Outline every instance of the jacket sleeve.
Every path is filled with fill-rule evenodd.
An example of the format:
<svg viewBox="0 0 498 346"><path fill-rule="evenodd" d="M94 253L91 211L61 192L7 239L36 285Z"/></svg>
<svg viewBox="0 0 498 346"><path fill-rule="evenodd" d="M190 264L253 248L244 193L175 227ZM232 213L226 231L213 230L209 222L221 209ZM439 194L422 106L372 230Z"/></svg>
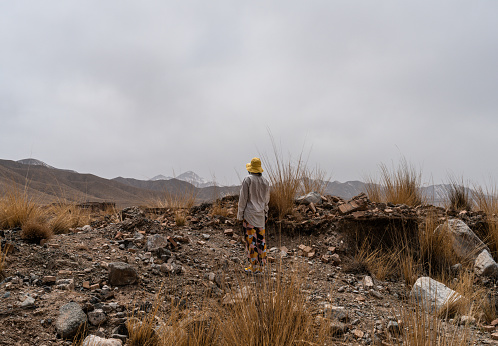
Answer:
<svg viewBox="0 0 498 346"><path fill-rule="evenodd" d="M270 197L270 187L268 184L267 187L265 199L265 217L268 218L269 205Z"/></svg>
<svg viewBox="0 0 498 346"><path fill-rule="evenodd" d="M239 220L243 220L244 218L244 212L247 204L249 193L249 179L245 178L242 183L242 184L239 196L238 208L237 219Z"/></svg>

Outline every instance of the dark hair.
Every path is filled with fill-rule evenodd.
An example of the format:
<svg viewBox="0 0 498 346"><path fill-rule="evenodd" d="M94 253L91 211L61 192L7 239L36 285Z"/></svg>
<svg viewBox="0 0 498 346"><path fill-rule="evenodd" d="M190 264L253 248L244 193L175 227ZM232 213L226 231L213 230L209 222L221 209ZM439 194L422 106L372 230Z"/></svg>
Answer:
<svg viewBox="0 0 498 346"><path fill-rule="evenodd" d="M262 176L262 173L257 173L249 172L249 171L247 172L251 175Z"/></svg>

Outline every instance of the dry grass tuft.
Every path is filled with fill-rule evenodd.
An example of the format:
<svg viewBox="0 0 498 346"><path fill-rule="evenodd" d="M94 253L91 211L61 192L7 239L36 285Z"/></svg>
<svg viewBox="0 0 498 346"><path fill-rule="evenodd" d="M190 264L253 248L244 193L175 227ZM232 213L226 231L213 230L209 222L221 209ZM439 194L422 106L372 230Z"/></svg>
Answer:
<svg viewBox="0 0 498 346"><path fill-rule="evenodd" d="M232 297L236 297L231 304L227 304L223 309L223 323L220 329L222 345L302 345L323 344L324 340L323 332L314 325L315 321L301 289L303 283L298 275L294 274L289 277L284 277L278 273L275 279L266 274L252 282L243 279L240 284L241 292L232 292Z"/></svg>
<svg viewBox="0 0 498 346"><path fill-rule="evenodd" d="M397 167L390 170L387 165L380 163L380 169L381 177L379 183L371 178L367 178L367 183L366 188L369 199L376 202L380 202L398 204L405 204L409 206L416 206L421 205L424 201L421 191L421 172L417 172L415 168L403 157Z"/></svg>
<svg viewBox="0 0 498 346"><path fill-rule="evenodd" d="M326 177L326 172L318 167L313 168L315 169L310 169L304 166L303 166L301 174L301 189L299 193L302 195L305 195L311 192L317 192L322 195L325 195L325 190L330 180L331 179Z"/></svg>
<svg viewBox="0 0 498 346"><path fill-rule="evenodd" d="M49 224L51 229L54 234L61 234L68 233L70 228L80 227L86 225L90 223L91 219L90 211L86 209L82 209L77 206L73 204L62 203L58 203L50 206L46 211L46 212L50 219Z"/></svg>
<svg viewBox="0 0 498 346"><path fill-rule="evenodd" d="M21 227L23 223L29 219L35 211L36 206L33 200L28 196L27 187L21 188L14 182L6 190L4 196L0 201L0 228L3 229Z"/></svg>
<svg viewBox="0 0 498 346"><path fill-rule="evenodd" d="M494 256L498 255L498 190L496 187L488 188L483 188L479 186L474 187L476 208L486 214L486 218L487 228L481 236L487 243L491 251Z"/></svg>
<svg viewBox="0 0 498 346"><path fill-rule="evenodd" d="M446 193L447 200L446 207L456 210L465 210L470 211L472 208L473 202L466 184L464 183L463 178L459 180L454 177L450 177L449 182Z"/></svg>
<svg viewBox="0 0 498 346"><path fill-rule="evenodd" d="M24 222L22 226L22 230L20 234L21 239L32 242L36 242L38 243L43 239L49 239L53 235L52 231L48 225L45 218L42 216L38 216L30 219Z"/></svg>

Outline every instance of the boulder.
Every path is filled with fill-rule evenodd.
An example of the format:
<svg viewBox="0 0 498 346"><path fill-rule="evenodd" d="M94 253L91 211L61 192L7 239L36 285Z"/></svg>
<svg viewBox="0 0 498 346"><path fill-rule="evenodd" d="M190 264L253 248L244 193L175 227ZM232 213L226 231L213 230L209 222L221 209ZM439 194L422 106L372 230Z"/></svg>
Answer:
<svg viewBox="0 0 498 346"><path fill-rule="evenodd" d="M108 269L109 267L109 283L114 286L120 286L129 285L133 284L137 282L138 278L137 270L129 264L122 262L114 262L109 264Z"/></svg>
<svg viewBox="0 0 498 346"><path fill-rule="evenodd" d="M317 192L311 192L306 195L296 198L296 203L299 204L303 204L307 205L311 204L311 203L315 205L319 205L322 203L322 199L321 195Z"/></svg>
<svg viewBox="0 0 498 346"><path fill-rule="evenodd" d="M75 336L80 328L87 322L87 317L78 303L74 302L70 302L62 306L59 310L59 315L55 323L55 326L58 334L63 338L71 338Z"/></svg>
<svg viewBox="0 0 498 346"><path fill-rule="evenodd" d="M113 338L111 339L107 339L99 337L95 335L88 335L84 340L82 344L82 346L97 346L95 345L102 346L120 346L122 345L122 341L118 339Z"/></svg>
<svg viewBox="0 0 498 346"><path fill-rule="evenodd" d="M167 246L168 242L166 238L158 234L154 234L156 235L151 235L147 237L147 251L153 252L157 252L158 250Z"/></svg>
<svg viewBox="0 0 498 346"><path fill-rule="evenodd" d="M489 252L485 248L476 258L474 264L474 270L477 275L483 276L494 277L498 277L498 264L494 260Z"/></svg>
<svg viewBox="0 0 498 346"><path fill-rule="evenodd" d="M452 247L457 257L461 260L474 260L483 249L490 250L462 220L458 219L451 219L436 228L435 232L447 231L452 243Z"/></svg>
<svg viewBox="0 0 498 346"><path fill-rule="evenodd" d="M432 312L439 312L444 309L452 307L462 299L462 296L453 290L441 283L429 277L420 277L415 283L410 293L411 297L415 298L418 304L426 310Z"/></svg>

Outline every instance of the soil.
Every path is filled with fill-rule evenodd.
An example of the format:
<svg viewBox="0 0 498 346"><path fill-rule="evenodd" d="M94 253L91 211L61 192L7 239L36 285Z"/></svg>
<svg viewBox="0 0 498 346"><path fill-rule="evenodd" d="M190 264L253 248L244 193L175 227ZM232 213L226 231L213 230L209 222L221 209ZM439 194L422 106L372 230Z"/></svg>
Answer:
<svg viewBox="0 0 498 346"><path fill-rule="evenodd" d="M241 227L235 220L236 199L227 198L219 206L206 204L192 209L187 213L184 226L176 226L174 211L168 210L153 210L154 214L128 208L121 216L106 216L94 221L90 226L72 230L68 233L56 235L41 245L22 241L19 236L20 229L4 230L1 235L3 248L10 248L5 265L4 280L0 285L0 345L70 345L72 341L61 339L57 334L55 326L60 307L71 301L79 303L86 312L103 306L108 317L106 322L98 326L87 325L89 333L109 338L126 318L138 310L152 306L159 292L163 301L161 309L168 311L173 304L182 306L189 311L197 309L206 301L221 302L230 287L236 287L241 277L246 277L242 270L247 263L244 244L240 241ZM389 321L399 321L411 289L399 277L383 281L374 278L374 295L363 284L363 280L369 273L360 267L347 273L345 268L351 268L354 254L348 243L352 225L365 216L358 214L351 224L348 217L341 218L337 208L324 208L314 212L302 207L296 207L296 217L288 219L286 226L293 222L292 231L278 231L282 223L270 223L267 230L267 248L270 261L269 267L274 273L281 262L284 275L297 273L303 281L302 290L315 316L330 317L331 306L343 307L347 315L337 317L345 323L347 330L335 339L339 344L388 344L389 332L387 328ZM125 262L137 269L139 278L137 284L113 287L108 284L108 263ZM150 253L147 248L147 236L158 234L169 238L166 254ZM490 332L484 331L479 323L471 328L475 344L495 344ZM74 288L66 289L50 279L53 275L57 280L74 279ZM25 308L20 305L28 295L36 299L34 304ZM161 269L162 262L172 264L167 271ZM221 210L223 215L213 215L214 206ZM335 255L341 263L322 257ZM461 328L446 321L450 328ZM310 247L303 251L303 245Z"/></svg>

